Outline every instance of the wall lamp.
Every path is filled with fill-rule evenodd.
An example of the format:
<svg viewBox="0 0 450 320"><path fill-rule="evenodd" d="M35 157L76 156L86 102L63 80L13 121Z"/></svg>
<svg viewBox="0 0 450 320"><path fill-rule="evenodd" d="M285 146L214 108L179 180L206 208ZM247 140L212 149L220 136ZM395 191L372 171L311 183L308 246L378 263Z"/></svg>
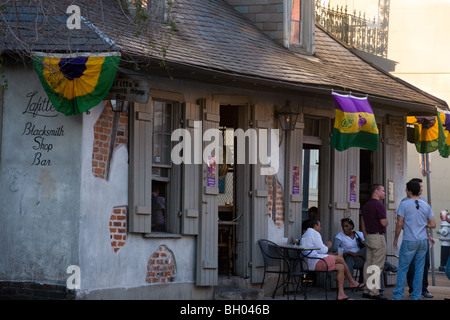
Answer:
<svg viewBox="0 0 450 320"><path fill-rule="evenodd" d="M128 109L129 103L128 101L112 100L110 102L112 111L115 112L126 112Z"/></svg>
<svg viewBox="0 0 450 320"><path fill-rule="evenodd" d="M285 105L279 109L276 113L280 121L281 127L283 131L291 131L295 129L295 127L299 113L299 112L292 107L289 100L287 100Z"/></svg>

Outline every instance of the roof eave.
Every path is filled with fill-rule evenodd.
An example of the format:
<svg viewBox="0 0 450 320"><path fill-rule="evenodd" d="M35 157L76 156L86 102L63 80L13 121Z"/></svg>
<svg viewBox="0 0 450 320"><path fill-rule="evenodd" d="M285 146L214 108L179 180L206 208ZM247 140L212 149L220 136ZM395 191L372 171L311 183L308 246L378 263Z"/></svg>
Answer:
<svg viewBox="0 0 450 320"><path fill-rule="evenodd" d="M170 69L184 71L186 72L185 80L198 80L202 77L206 77L218 79L221 84L236 87L242 88L242 84L245 84L247 88L264 87L265 89L280 93L280 90L284 90L287 92L299 92L327 96L331 96L332 91L349 94L351 90L348 88L345 89L338 87L289 82L249 75L228 72L220 70L193 65L175 61L164 60L165 65ZM423 104L377 96L372 95L368 95L369 101L381 105L403 109L407 115L436 115L439 107L447 110L448 107L444 100L441 106ZM159 60L156 57L153 61ZM228 84L223 82L228 80ZM163 73L168 71L161 70ZM356 93L354 90L352 94Z"/></svg>

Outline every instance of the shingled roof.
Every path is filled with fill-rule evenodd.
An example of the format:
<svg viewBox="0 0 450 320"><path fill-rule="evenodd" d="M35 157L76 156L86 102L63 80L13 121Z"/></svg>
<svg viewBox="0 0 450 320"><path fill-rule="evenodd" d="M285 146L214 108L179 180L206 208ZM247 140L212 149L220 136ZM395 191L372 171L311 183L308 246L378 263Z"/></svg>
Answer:
<svg viewBox="0 0 450 320"><path fill-rule="evenodd" d="M66 13L68 5L77 2L64 0L53 1L45 0L16 0L12 1L0 1L0 51L32 51L55 52L94 52L117 51L118 47L97 28L89 21L82 17L81 29L69 29L67 26L67 21L70 15Z"/></svg>
<svg viewBox="0 0 450 320"><path fill-rule="evenodd" d="M253 85L263 85L270 88L304 91L326 94L330 94L331 90L350 92L369 96L369 100L390 106L403 108L411 113L436 113L436 107L448 109L447 103L401 80L378 68L335 39L323 29L316 25L315 34L316 53L312 56L302 55L291 51L271 40L253 24L223 0L177 0L173 2L172 14L175 20L176 30L170 40L169 46L164 58L153 48L158 47L158 39L144 32L138 37L136 27L125 19L115 0L92 0L82 13L108 38L112 40L119 48L125 61L137 60L146 64L150 61L164 60L175 78L199 79L199 75L204 75L210 83L248 83ZM151 72L162 71L155 68Z"/></svg>
<svg viewBox="0 0 450 320"><path fill-rule="evenodd" d="M176 0L172 9L175 19L176 29L165 58L166 62L177 68L185 68L192 71L201 71L231 77L238 81L247 81L254 84L259 83L296 90L311 90L328 94L333 90L368 95L370 100L384 104L404 107L413 113L429 112L436 113L436 106L444 109L448 108L447 103L385 72L358 55L351 49L335 39L323 29L316 25L315 34L316 51L314 56L305 56L291 51L271 40L253 24L223 0ZM116 22L116 26L122 31L114 35L107 31L124 53L132 56L153 55L148 45L148 39L135 37L133 29L119 26L120 22ZM175 74L180 76L189 77L185 74ZM210 81L214 81L211 76Z"/></svg>

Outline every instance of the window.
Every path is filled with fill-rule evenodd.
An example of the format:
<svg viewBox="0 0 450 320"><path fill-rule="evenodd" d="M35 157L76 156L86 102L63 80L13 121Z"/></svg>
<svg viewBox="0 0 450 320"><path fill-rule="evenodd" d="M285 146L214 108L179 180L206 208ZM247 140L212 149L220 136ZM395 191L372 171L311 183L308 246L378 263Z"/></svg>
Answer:
<svg viewBox="0 0 450 320"><path fill-rule="evenodd" d="M168 194L168 183L170 182L171 162L171 141L173 104L169 102L157 101L153 101L153 141L152 178L152 232L163 232L167 231L166 227L167 221L166 213L167 215L166 201Z"/></svg>
<svg viewBox="0 0 450 320"><path fill-rule="evenodd" d="M291 50L310 55L314 54L315 49L314 42L315 17L314 6L314 0L285 0L285 24L285 46Z"/></svg>
<svg viewBox="0 0 450 320"><path fill-rule="evenodd" d="M302 28L301 23L302 25L301 16L301 1L299 0L290 0L291 4L290 5L290 42L294 44L299 44L299 46L302 42L301 31Z"/></svg>
<svg viewBox="0 0 450 320"><path fill-rule="evenodd" d="M143 233L146 237L173 236L180 233L180 222L179 213L181 209L181 166L173 164L171 159L172 145L171 137L173 130L179 128L182 114L181 103L176 100L165 100L170 94L155 91L154 95L159 94L158 98L154 97L146 104L134 103L130 111L130 150L129 205L129 232Z"/></svg>

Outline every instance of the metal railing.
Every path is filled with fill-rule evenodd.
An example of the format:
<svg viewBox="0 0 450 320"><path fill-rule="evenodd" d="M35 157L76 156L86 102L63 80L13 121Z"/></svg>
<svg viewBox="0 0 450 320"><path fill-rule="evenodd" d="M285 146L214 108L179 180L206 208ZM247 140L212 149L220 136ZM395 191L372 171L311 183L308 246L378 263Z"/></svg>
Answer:
<svg viewBox="0 0 450 320"><path fill-rule="evenodd" d="M379 0L379 13L378 18L366 18L366 14L361 12L357 13L355 9L352 13L347 12L347 7L339 6L335 8L331 8L331 2L329 2L327 7L322 6L319 0L316 0L315 11L315 18L316 22L341 41L362 51L386 58L387 57L388 41L389 0Z"/></svg>

